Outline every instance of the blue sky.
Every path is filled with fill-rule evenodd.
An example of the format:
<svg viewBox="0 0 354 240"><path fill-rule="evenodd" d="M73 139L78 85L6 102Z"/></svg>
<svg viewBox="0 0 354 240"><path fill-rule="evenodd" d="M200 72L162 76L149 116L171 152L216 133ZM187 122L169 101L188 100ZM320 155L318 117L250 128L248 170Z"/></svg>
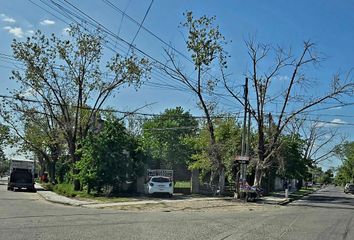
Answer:
<svg viewBox="0 0 354 240"><path fill-rule="evenodd" d="M353 56L354 50L354 1L316 0L307 0L287 1L281 0L259 1L252 0L246 1L219 1L205 0L201 1L181 0L154 0L143 26L165 41L186 55L188 55L184 44L186 33L177 25L184 20L182 13L188 10L193 11L197 17L203 14L210 16L215 15L216 21L227 40L231 41L225 49L230 53L229 68L231 76L242 84L245 72L251 67L245 46L244 40L251 36L264 43L277 44L284 47L292 47L294 53L300 53L303 41L309 39L317 44L317 48L326 58L316 70L309 70L311 77L318 80L319 84L313 85L311 90L315 94L325 91L331 77L335 73L339 72L344 73L354 66ZM26 1L22 0L1 0L0 5L0 53L12 55L10 45L13 38L23 40L38 28L47 33L54 33L65 36L63 30L69 26L34 4L55 12L39 0ZM201 114L196 105L194 96L184 91L164 89L146 85L138 91L131 89L121 89L115 98L109 100L108 105L120 110L132 110L148 103L154 103L148 108L142 111L158 113L167 108L181 106L197 115ZM137 25L109 6L106 1L96 0L81 1L73 0L70 2L128 42L131 42L138 29ZM165 45L142 28L134 42L136 47L163 62ZM311 118L317 118L329 122L353 123L353 105L344 107L325 110L313 110ZM146 0L133 0L117 1L111 0L119 9L126 9L126 13L138 22L142 20L151 1ZM5 59L0 57L0 94L7 94L6 88L13 88L17 85L9 80L10 72L14 66ZM222 100L219 105L220 111L224 110L234 112L239 111L239 105ZM350 140L354 140L352 126L344 124L339 126L335 125L328 126L339 129L343 133L347 134ZM173 83L170 79L163 76L153 75L154 81ZM127 46L118 41L114 44L118 51L126 51ZM187 70L191 67L189 62L181 59ZM332 102L317 108L326 108L336 105ZM269 111L274 110L278 106L271 106ZM65 1L55 0L65 6ZM352 99L344 99L348 102L354 102ZM71 21L61 16L65 21ZM107 50L107 55L113 54Z"/></svg>

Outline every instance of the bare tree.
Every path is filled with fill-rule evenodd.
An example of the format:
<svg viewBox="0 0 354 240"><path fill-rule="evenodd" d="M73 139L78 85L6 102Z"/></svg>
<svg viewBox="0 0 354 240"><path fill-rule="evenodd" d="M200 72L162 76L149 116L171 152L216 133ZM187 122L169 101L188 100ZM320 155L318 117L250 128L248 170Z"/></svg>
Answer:
<svg viewBox="0 0 354 240"><path fill-rule="evenodd" d="M258 140L258 149L257 153L258 157L255 169L255 176L254 185L260 185L264 173L272 164L274 160L274 155L280 146L280 137L286 127L295 117L317 105L332 99L339 101L341 96L348 94L352 94L354 85L348 78L343 81L340 80L339 76L334 76L331 83L331 89L319 97L306 92L309 90L309 77L304 73L308 66L317 65L321 60L315 49L315 44L309 41L304 42L302 50L297 57L292 54L291 50L286 50L280 47L273 48L269 45L260 44L251 39L246 44L252 65L252 69L248 77L251 79L253 92L249 93L255 97L255 101L249 101L249 110L257 124ZM228 92L242 105L244 105L240 96L236 94L229 81L224 76L224 84ZM281 73L286 74L283 80L284 87L279 92L275 92L272 87L281 76ZM280 113L268 113L265 108L271 105L275 102L279 103L280 109ZM267 120L272 123L272 131L268 131L266 124ZM291 100L295 100L302 104L291 104ZM268 66L266 71L262 71L263 66ZM273 63L269 67L269 61ZM273 56L273 60L268 59Z"/></svg>
<svg viewBox="0 0 354 240"><path fill-rule="evenodd" d="M291 128L290 131L294 133L300 134L304 141L304 145L303 158L309 160L312 165L316 165L319 163L326 161L330 161L334 157L336 157L336 146L342 144L346 141L346 137L342 134L339 133L337 126L333 123L324 123L318 119L313 121L308 124L308 116L304 115L301 119L299 118L291 124Z"/></svg>

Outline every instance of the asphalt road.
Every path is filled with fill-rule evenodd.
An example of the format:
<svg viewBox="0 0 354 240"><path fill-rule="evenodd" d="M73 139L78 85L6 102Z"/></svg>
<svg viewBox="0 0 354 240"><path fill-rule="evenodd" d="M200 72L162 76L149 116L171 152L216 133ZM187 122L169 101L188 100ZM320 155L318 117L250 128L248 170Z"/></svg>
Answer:
<svg viewBox="0 0 354 240"><path fill-rule="evenodd" d="M67 206L47 202L39 197L36 193L6 191L6 185L0 185L0 239L8 240L31 239L98 239L102 240L109 239L176 239L180 240L191 239L293 239L299 240L310 239L354 239L354 199L352 195L346 195L338 188L330 187L316 193L301 201L295 202L289 206L257 205L246 205L243 210L227 209L212 209L204 211L150 212L131 212L117 211L113 209L91 209Z"/></svg>

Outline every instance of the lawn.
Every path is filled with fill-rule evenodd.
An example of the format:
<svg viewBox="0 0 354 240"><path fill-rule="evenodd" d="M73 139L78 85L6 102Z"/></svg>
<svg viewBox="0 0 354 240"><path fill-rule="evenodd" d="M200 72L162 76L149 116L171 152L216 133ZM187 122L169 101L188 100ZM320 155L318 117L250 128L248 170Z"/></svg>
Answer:
<svg viewBox="0 0 354 240"><path fill-rule="evenodd" d="M92 194L88 194L87 191L74 191L73 186L73 184L68 183L64 183L53 185L49 183L44 183L46 184L40 184L46 189L57 193L64 196L72 198L76 198L84 200L92 200L106 202L124 202L137 200L137 199L130 197L114 197L102 196L98 196L94 193Z"/></svg>
<svg viewBox="0 0 354 240"><path fill-rule="evenodd" d="M174 186L176 188L190 188L191 186L191 185L190 181L177 181Z"/></svg>

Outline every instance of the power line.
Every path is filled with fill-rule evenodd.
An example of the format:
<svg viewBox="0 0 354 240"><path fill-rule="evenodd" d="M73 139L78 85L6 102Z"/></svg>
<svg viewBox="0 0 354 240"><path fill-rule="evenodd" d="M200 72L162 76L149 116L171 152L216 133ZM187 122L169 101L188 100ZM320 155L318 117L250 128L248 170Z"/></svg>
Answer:
<svg viewBox="0 0 354 240"><path fill-rule="evenodd" d="M177 90L185 92L187 88L177 88L175 85L163 84L155 82L150 82L148 81L144 83L144 85L154 87L152 88L157 88L169 90ZM321 116L340 117L354 117L354 115L334 114L316 114L312 113L314 110L310 111L306 111L302 113L299 113L299 115ZM10 55L0 53L0 59L3 56L7 57L4 59L10 59L22 65L25 65L22 62L16 59ZM349 106L354 105L354 103L343 103L343 104L335 106L328 107L320 109L316 109L316 111L329 109L337 107ZM214 94L221 99L232 102L229 98L225 98L229 96L225 94ZM9 68L7 69L16 70L26 70L23 68L16 66L15 65L16 69L4 65L0 65L0 67ZM9 63L11 64L15 64L12 62L4 61ZM162 79L157 75L155 74L155 77ZM275 113L275 112L271 110L270 112ZM59 64L55 66L59 67ZM1 62L5 60L0 60ZM327 122L325 123L329 123L331 122Z"/></svg>
<svg viewBox="0 0 354 240"><path fill-rule="evenodd" d="M123 111L112 109L99 109L97 110L103 112L107 112L118 113L128 115L137 115L151 117L156 117L165 116L167 115L152 113L146 113L134 111ZM7 99L17 100L20 101L34 103L46 104L47 102L43 101L26 98L27 97L18 96L0 95L0 98ZM88 110L94 110L90 107L86 107L84 106L80 107L73 105L54 103L49 103L56 106L62 105L60 106L66 106L77 107L81 109ZM211 117L215 119L222 118L228 118L235 117L237 116L233 116L229 113L227 114L222 114L213 116ZM193 116L191 114L190 117L198 119L204 119L207 117L203 116ZM171 115L168 116L175 117L180 117L184 118L188 117L190 116Z"/></svg>
<svg viewBox="0 0 354 240"><path fill-rule="evenodd" d="M151 0L150 4L140 24L139 23L139 27L134 37L131 42L129 47L128 52L129 54L130 49L139 33L140 30L150 10L152 6L153 2L153 0Z"/></svg>
<svg viewBox="0 0 354 240"><path fill-rule="evenodd" d="M131 111L122 111L111 109L99 109L99 111L106 112L110 112L123 114L130 115L137 115L144 116L157 117L162 116L162 114L150 113L146 113ZM314 122L322 123L331 125L346 126L354 126L354 123L340 122L334 122L315 119L303 119L295 117L295 119ZM42 101L30 99L23 97L17 97L4 95L0 95L0 98L4 98L22 101L36 103L44 103L44 101ZM224 118L237 117L241 113L239 112L237 113L229 113L216 116L211 117L213 118ZM207 117L203 116L191 116L194 118L200 119L204 119ZM81 109L92 110L92 108L88 107L80 107ZM54 103L50 103L54 105L58 105L60 104ZM171 116L173 117L178 116L180 115L174 115L176 116Z"/></svg>
<svg viewBox="0 0 354 240"><path fill-rule="evenodd" d="M167 42L147 28L143 26L141 28L154 37L166 46L173 50L175 52L182 56L185 59L191 63L193 63L188 56L187 56ZM139 25L139 22L126 13L126 11L124 11L110 1L108 0L101 0L113 9L121 14L123 15L121 16L125 16L134 23L138 25Z"/></svg>
<svg viewBox="0 0 354 240"><path fill-rule="evenodd" d="M81 27L87 31L89 31L86 27L81 24L84 23L89 25L97 29L101 29L102 31L106 33L109 38L113 37L113 38L122 42L128 46L130 46L129 42L118 36L110 30L96 20L91 17L87 14L74 5L69 2L65 0L63 1L69 6L76 11L77 11L82 15L85 17L80 16L67 8L66 8L60 4L52 0L51 3L53 4L63 12L64 13L60 13L57 8L54 10L65 17L68 17L68 14L78 19L82 22L80 23L71 17L70 18L71 20ZM131 46L134 49L139 53L148 58L160 66L170 70L170 71L174 72L175 70L171 68L167 65L163 63L144 51L140 49L135 46ZM105 44L106 47L112 51L116 53L118 52ZM48 3L44 2L44 5L45 3L48 7ZM178 82L182 85L184 83ZM170 76L167 77L171 78Z"/></svg>

